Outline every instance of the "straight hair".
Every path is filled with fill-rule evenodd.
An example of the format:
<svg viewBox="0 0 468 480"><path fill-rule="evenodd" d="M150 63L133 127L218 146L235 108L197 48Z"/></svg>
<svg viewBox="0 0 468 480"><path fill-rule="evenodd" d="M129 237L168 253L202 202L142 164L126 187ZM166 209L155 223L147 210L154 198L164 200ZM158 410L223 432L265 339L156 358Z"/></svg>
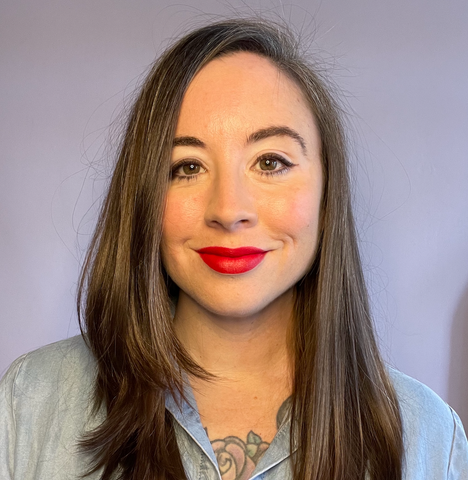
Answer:
<svg viewBox="0 0 468 480"><path fill-rule="evenodd" d="M237 52L250 52L266 58L300 87L316 120L321 139L324 186L321 204L319 241L312 268L295 286L292 342L294 369L291 416L291 442L293 478L297 480L363 480L367 474L371 480L401 480L403 453L402 426L397 398L376 343L359 253L350 197L347 147L340 106L317 68L300 54L300 44L286 27L259 19L234 19L213 23L189 33L174 44L154 63L131 110L115 167L80 277L77 303L81 329L97 361L94 409L105 408L106 416L102 424L83 438L80 446L94 458L88 473L102 470L102 480L108 480L115 475L124 480L185 479L171 417L165 409L165 392L184 396L184 373L207 379L213 377L192 360L177 338L173 328L171 294L178 289L165 272L160 253L161 233L169 178L172 146L183 97L194 76L211 60Z"/></svg>

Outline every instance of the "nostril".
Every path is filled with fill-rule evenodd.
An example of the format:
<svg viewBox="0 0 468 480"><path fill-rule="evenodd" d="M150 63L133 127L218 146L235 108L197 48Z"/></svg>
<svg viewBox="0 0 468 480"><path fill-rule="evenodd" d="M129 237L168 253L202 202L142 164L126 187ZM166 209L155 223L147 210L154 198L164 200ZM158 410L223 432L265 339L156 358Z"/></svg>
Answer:
<svg viewBox="0 0 468 480"><path fill-rule="evenodd" d="M212 211L207 213L205 217L207 225L222 228L228 230L234 230L240 227L245 228L253 226L257 223L257 214L253 211L219 211Z"/></svg>

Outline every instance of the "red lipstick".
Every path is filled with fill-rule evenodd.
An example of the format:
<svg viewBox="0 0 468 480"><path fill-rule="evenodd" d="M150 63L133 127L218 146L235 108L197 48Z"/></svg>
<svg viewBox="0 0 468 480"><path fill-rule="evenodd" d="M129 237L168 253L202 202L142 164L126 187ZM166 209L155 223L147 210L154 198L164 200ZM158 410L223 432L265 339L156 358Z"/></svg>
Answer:
<svg viewBox="0 0 468 480"><path fill-rule="evenodd" d="M203 261L211 268L219 273L230 274L240 274L251 270L257 266L263 259L267 252L259 248L247 246L233 249L215 246L211 247L207 247L197 250Z"/></svg>

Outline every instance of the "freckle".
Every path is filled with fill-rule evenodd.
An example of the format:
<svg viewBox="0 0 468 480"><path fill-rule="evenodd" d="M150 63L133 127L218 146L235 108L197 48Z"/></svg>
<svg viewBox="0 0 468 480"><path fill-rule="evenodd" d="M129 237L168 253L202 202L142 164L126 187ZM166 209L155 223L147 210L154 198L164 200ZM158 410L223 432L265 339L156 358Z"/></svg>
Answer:
<svg viewBox="0 0 468 480"><path fill-rule="evenodd" d="M254 396L255 401L257 399L259 398L256 396Z"/></svg>

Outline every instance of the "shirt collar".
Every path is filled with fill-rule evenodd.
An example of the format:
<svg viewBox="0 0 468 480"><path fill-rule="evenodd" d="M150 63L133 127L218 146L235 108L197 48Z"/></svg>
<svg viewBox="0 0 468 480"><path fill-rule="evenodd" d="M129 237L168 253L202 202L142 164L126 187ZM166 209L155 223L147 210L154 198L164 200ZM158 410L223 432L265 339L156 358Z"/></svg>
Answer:
<svg viewBox="0 0 468 480"><path fill-rule="evenodd" d="M172 414L174 418L208 457L217 469L217 461L210 441L202 425L193 392L187 380L184 385L184 394L187 400L186 402L176 391L176 398L167 390L165 400L166 409Z"/></svg>

